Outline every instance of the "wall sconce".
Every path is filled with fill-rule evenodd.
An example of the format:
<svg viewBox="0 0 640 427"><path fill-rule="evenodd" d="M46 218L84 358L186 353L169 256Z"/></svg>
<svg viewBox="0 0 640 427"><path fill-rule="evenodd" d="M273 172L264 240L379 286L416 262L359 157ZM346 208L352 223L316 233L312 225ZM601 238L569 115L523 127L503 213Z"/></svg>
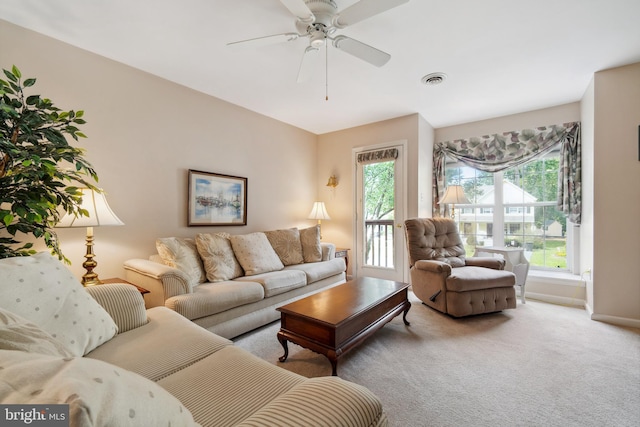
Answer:
<svg viewBox="0 0 640 427"><path fill-rule="evenodd" d="M455 220L455 204L469 204L470 202L464 193L463 187L459 185L452 185L447 187L445 193L439 204L451 204L451 218Z"/></svg>
<svg viewBox="0 0 640 427"><path fill-rule="evenodd" d="M326 185L327 187L331 187L333 189L338 186L338 182L336 177L335 175L331 175L329 179L327 184Z"/></svg>

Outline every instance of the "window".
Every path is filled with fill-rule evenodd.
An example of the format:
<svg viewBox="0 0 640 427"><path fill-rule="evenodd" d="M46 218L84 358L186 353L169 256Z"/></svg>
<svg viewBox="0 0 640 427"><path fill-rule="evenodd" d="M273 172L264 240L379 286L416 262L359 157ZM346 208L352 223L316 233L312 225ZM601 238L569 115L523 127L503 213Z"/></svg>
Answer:
<svg viewBox="0 0 640 427"><path fill-rule="evenodd" d="M567 222L566 215L556 209L559 162L559 149L519 166L495 173L483 172L448 159L446 169L446 185L457 184L462 185L471 203L460 207L457 220L461 223L460 231L469 257L474 254L476 246L512 246L523 247L527 258L531 264L531 268L567 270L567 251L571 246L567 244L566 228Z"/></svg>

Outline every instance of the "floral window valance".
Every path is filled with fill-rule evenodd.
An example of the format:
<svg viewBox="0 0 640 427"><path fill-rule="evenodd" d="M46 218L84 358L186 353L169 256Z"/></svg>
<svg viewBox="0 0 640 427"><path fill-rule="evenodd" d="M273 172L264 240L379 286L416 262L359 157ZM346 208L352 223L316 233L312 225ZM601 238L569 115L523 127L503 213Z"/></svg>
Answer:
<svg viewBox="0 0 640 427"><path fill-rule="evenodd" d="M362 152L357 155L357 162L360 164L381 162L385 161L394 160L398 158L398 148L390 148L381 150Z"/></svg>
<svg viewBox="0 0 640 427"><path fill-rule="evenodd" d="M559 176L558 206L568 217L570 221L579 224L581 211L581 173L580 122L573 122L562 125L554 125L471 138L437 143L434 148L433 165L434 170L433 185L433 216L441 216L443 207L439 207L439 201L444 192L445 182L445 163L448 156L476 169L488 172L498 172L527 162L547 152L561 143L561 160Z"/></svg>

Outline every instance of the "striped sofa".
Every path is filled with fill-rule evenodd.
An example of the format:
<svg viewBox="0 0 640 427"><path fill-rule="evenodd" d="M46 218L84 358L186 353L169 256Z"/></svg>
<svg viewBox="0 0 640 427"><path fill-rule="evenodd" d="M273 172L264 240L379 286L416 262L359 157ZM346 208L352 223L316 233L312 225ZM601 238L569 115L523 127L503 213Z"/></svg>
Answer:
<svg viewBox="0 0 640 427"><path fill-rule="evenodd" d="M336 377L306 378L278 367L234 346L232 342L206 330L166 307L145 308L143 299L135 287L125 284L105 284L84 289L58 260L48 254L0 261L0 274L4 279L0 288L0 403L29 405L46 404L66 404L72 426L154 425L193 426L386 426L388 422L378 398L367 389Z"/></svg>

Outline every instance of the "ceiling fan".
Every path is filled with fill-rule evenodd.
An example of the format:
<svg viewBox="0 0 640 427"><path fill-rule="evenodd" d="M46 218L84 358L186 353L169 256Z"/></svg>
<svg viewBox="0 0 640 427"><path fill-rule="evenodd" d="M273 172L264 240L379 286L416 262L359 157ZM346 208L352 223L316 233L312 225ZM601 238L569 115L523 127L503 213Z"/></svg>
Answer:
<svg viewBox="0 0 640 427"><path fill-rule="evenodd" d="M308 80L316 66L321 47L326 47L329 39L333 46L375 66L380 67L387 63L392 56L387 53L354 39L343 35L335 35L336 31L401 5L410 0L361 0L339 12L336 3L332 0L279 0L296 18L295 24L298 32L284 33L228 43L228 46L259 46L292 41L302 37L309 38L309 46L305 49L296 81L301 82Z"/></svg>

